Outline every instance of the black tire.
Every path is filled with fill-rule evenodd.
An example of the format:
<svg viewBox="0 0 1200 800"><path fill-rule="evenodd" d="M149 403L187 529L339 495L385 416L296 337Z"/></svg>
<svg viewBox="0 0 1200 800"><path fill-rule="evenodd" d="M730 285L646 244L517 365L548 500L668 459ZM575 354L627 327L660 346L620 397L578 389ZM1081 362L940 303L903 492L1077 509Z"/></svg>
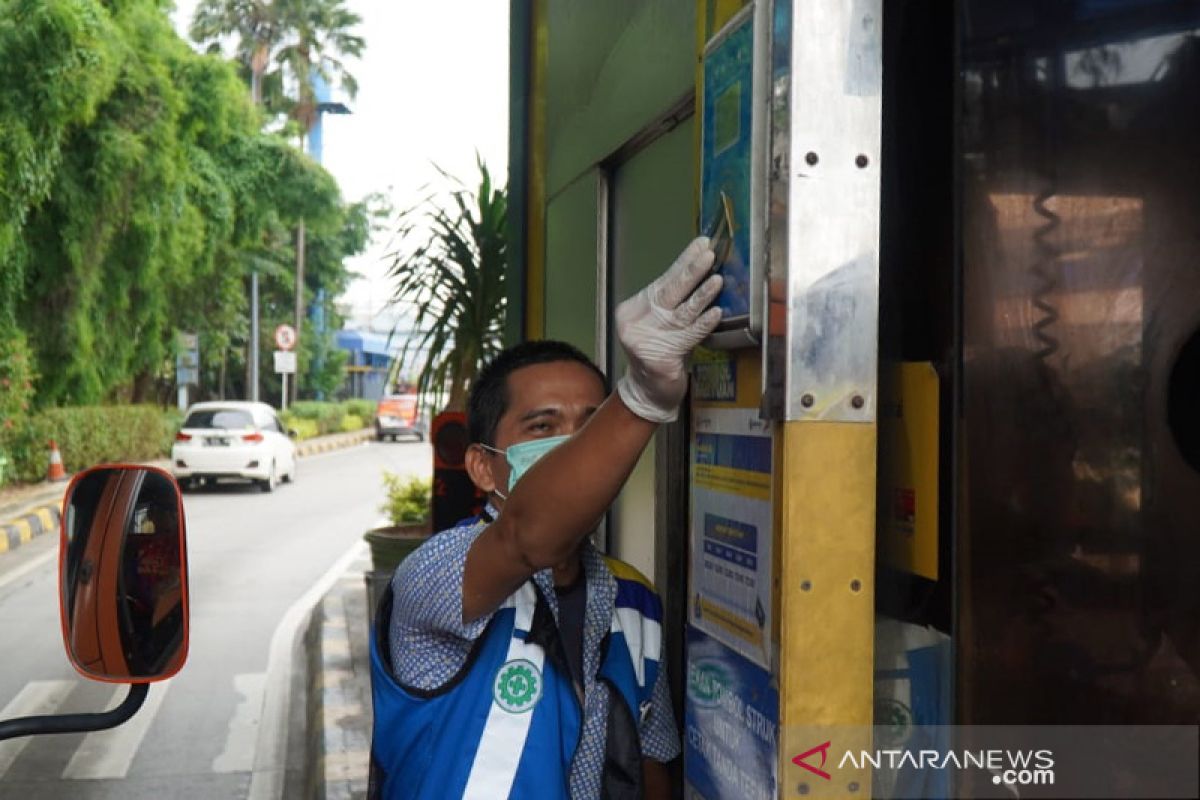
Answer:
<svg viewBox="0 0 1200 800"><path fill-rule="evenodd" d="M424 433L420 432L419 431L416 435L416 437L418 442L423 442L425 441L425 437Z"/></svg>

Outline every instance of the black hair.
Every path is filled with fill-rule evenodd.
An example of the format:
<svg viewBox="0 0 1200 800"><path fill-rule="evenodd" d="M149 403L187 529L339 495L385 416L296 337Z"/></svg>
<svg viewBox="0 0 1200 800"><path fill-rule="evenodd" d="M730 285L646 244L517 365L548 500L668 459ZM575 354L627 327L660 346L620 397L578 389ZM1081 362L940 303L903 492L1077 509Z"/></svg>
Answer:
<svg viewBox="0 0 1200 800"><path fill-rule="evenodd" d="M468 433L470 442L493 445L497 426L508 407L509 400L507 382L508 376L517 370L531 365L566 361L577 362L591 368L608 392L608 383L605 375L587 355L569 343L555 340L533 340L519 343L503 350L481 369L473 382L468 399L467 410Z"/></svg>

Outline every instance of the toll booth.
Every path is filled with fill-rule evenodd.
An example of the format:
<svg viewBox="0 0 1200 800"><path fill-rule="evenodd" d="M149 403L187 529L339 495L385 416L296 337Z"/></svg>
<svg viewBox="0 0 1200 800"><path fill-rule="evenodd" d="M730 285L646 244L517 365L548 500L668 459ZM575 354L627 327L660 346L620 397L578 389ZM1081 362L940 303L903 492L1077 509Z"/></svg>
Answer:
<svg viewBox="0 0 1200 800"><path fill-rule="evenodd" d="M625 367L610 324L615 305L657 276L697 232L721 239L726 323L694 358L689 408L657 434L605 523L604 548L650 575L665 599L665 649L685 749L677 776L687 798L1050 796L1037 782L1057 777L1085 796L1150 797L1196 793L1196 728L1200 714L1200 298L1200 135L1200 4L1127 0L934 4L915 0L656 0L609 4L546 0L512 4L511 224L516 273L511 281L509 338L565 338L615 376ZM961 753L1001 741L1005 753L1026 744L1056 755L1048 769L917 769L857 756L885 749Z"/></svg>

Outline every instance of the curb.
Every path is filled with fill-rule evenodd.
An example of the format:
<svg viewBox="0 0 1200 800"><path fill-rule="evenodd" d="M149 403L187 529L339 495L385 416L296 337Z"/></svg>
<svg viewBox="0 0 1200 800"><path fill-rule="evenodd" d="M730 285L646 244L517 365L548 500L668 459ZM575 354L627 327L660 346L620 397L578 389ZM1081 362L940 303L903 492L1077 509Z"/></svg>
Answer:
<svg viewBox="0 0 1200 800"><path fill-rule="evenodd" d="M316 438L297 444L297 456L304 457L353 446L369 440L373 438L373 429L365 428L359 431Z"/></svg>
<svg viewBox="0 0 1200 800"><path fill-rule="evenodd" d="M61 503L53 503L39 506L14 520L0 524L0 553L8 552L30 541L35 537L58 530L59 521L61 517Z"/></svg>
<svg viewBox="0 0 1200 800"><path fill-rule="evenodd" d="M371 703L369 671L367 601L363 574L368 565L363 561L353 566L342 575L313 611L304 638L308 674L307 678L306 797L316 800L356 800L367 796L371 739Z"/></svg>

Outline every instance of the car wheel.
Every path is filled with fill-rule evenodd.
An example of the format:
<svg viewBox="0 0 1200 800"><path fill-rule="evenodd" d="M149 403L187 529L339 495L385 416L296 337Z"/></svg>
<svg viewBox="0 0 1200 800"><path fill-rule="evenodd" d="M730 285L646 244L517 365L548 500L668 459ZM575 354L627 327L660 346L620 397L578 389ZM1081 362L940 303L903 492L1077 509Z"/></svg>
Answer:
<svg viewBox="0 0 1200 800"><path fill-rule="evenodd" d="M419 431L416 435L416 437L418 442L423 442L425 441L425 437L424 433L420 432Z"/></svg>
<svg viewBox="0 0 1200 800"><path fill-rule="evenodd" d="M259 486L263 492L273 492L278 485L279 481L277 470L276 463L272 460L269 476L268 478L259 482Z"/></svg>
<svg viewBox="0 0 1200 800"><path fill-rule="evenodd" d="M298 459L294 458L293 457L291 470L283 477L284 482L291 484L295 482L298 468Z"/></svg>

